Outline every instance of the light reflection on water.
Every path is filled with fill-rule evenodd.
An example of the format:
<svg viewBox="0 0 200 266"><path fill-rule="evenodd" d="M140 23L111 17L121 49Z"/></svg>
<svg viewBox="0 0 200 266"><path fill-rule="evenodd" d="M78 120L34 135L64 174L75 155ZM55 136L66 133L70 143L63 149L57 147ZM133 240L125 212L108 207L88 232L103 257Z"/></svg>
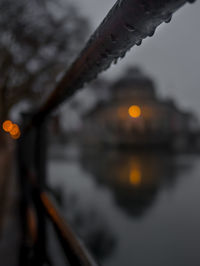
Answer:
<svg viewBox="0 0 200 266"><path fill-rule="evenodd" d="M200 265L200 210L199 206L200 200L200 168L199 164L200 158L190 155L177 155L158 153L105 152L92 154L82 153L79 159L67 160L51 160L49 166L50 184L61 189L63 198L63 212L74 228L83 238L102 265L109 266L144 266L148 265L157 266L177 266Z"/></svg>

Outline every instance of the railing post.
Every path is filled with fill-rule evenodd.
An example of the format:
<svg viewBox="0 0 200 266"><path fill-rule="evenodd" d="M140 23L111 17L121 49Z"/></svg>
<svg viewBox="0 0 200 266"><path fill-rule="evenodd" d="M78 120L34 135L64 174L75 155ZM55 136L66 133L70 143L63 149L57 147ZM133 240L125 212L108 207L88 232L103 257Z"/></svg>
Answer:
<svg viewBox="0 0 200 266"><path fill-rule="evenodd" d="M28 173L32 167L32 161L33 133L31 129L27 134L18 140L17 152L18 166L18 180L19 182L20 214L21 230L22 234L21 247L19 259L19 264L23 266L30 265L32 250L33 243L30 239L30 231L28 222L29 218L28 218L30 211L32 207L32 203L30 195L31 195L31 187L27 179ZM30 114L21 114L22 119L24 128L29 121L30 119Z"/></svg>
<svg viewBox="0 0 200 266"><path fill-rule="evenodd" d="M23 246L21 254L21 265L42 265L47 262L46 241L46 226L45 215L39 203L39 197L35 187L40 190L44 189L46 185L46 137L45 122L40 126L31 128L18 142L18 167L19 173L20 193L21 197L20 201L21 219L23 238ZM32 116L30 113L23 113L22 118L24 128L28 124ZM33 254L31 256L27 253Z"/></svg>
<svg viewBox="0 0 200 266"><path fill-rule="evenodd" d="M33 151L34 159L35 181L35 188L33 185L33 202L34 202L37 219L37 238L35 247L36 257L39 261L36 261L36 265L43 262L48 263L46 245L47 236L46 227L46 219L45 214L43 208L40 203L40 196L37 190L41 191L45 190L46 186L46 164L47 158L46 147L47 149L46 123L44 120L43 123L35 127L34 128L34 144Z"/></svg>

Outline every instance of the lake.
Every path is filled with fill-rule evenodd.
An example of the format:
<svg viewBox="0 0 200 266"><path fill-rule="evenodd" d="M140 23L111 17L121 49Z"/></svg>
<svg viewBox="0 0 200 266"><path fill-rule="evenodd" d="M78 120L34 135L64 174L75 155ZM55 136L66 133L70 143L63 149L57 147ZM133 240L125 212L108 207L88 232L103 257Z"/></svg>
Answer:
<svg viewBox="0 0 200 266"><path fill-rule="evenodd" d="M160 152L101 151L80 151L71 156L57 156L49 160L48 171L50 184L54 188L64 216L71 225L76 233L80 235L100 264L106 266L152 266L200 266L200 260L200 156L188 154L176 154Z"/></svg>

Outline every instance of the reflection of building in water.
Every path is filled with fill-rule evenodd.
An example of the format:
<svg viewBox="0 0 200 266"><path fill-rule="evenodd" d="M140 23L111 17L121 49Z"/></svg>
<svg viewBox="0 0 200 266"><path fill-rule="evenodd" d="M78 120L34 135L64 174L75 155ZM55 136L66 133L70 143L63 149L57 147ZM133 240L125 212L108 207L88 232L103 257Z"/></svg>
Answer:
<svg viewBox="0 0 200 266"><path fill-rule="evenodd" d="M106 101L101 101L85 116L84 127L81 133L88 141L99 141L109 144L120 145L136 145L140 146L165 145L171 145L171 144L182 147L187 141L197 126L197 122L193 114L184 112L178 109L174 102L171 100L160 100L156 94L155 87L151 79L150 79L137 69L132 68L127 71L125 75L117 81L109 88L110 96Z"/></svg>
<svg viewBox="0 0 200 266"><path fill-rule="evenodd" d="M82 160L82 166L88 171L94 175L95 180L101 184L106 186L113 192L115 200L119 206L129 214L137 217L145 213L155 201L160 189L167 186L171 186L174 184L178 170L187 170L188 165L183 168L174 161L171 154L151 153L137 153L137 154L121 152L112 152L106 152L99 154L93 154L89 159L83 153Z"/></svg>
<svg viewBox="0 0 200 266"><path fill-rule="evenodd" d="M68 200L65 213L67 218L74 230L84 241L87 246L95 257L96 261L102 260L111 255L117 243L112 227L106 220L102 213L101 213L91 204L92 202L84 207L80 201L79 195L72 194L74 195L68 195Z"/></svg>

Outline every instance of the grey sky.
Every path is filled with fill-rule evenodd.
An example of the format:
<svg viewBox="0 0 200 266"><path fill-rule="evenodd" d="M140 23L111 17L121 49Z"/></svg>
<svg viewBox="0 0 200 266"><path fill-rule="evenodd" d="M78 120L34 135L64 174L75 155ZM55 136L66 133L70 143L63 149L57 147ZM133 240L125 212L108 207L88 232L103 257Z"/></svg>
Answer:
<svg viewBox="0 0 200 266"><path fill-rule="evenodd" d="M145 72L155 78L159 91L161 95L173 97L177 101L179 105L195 111L200 115L200 106L199 102L200 96L200 54L199 50L200 44L200 1L196 1L196 3L186 5L174 15L171 23L161 25L154 36L151 38L146 39L140 47L135 47L128 53L124 59L103 74L107 77L116 77L129 65L140 65L145 71ZM115 2L115 0L72 0L78 6L82 14L86 15L91 21L93 30L98 26L101 21Z"/></svg>

